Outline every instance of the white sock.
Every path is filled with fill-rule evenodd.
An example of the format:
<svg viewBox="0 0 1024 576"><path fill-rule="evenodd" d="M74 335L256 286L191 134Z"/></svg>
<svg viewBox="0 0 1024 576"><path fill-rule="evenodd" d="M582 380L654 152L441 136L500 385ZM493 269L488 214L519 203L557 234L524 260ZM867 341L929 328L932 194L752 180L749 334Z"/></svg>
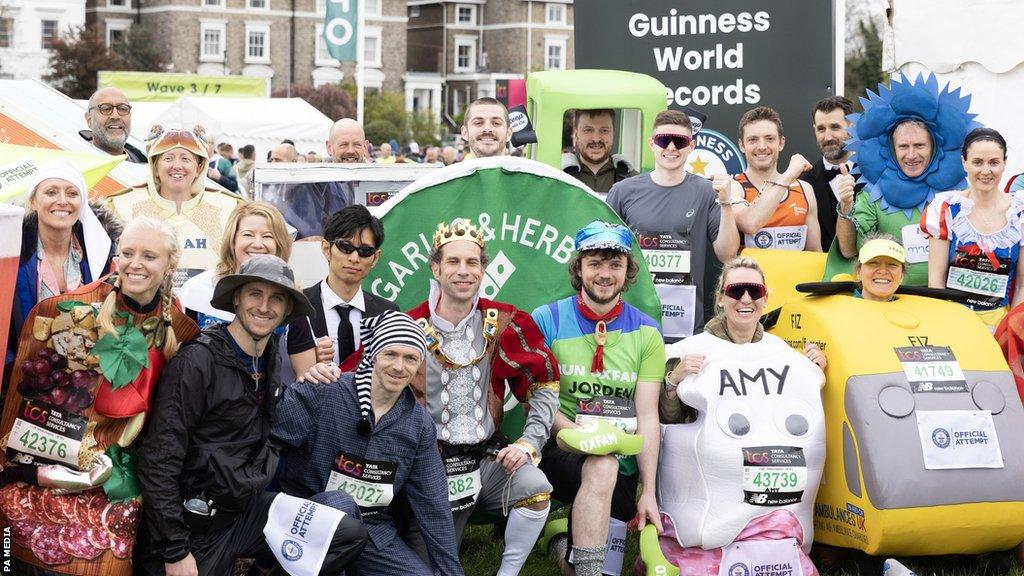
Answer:
<svg viewBox="0 0 1024 576"><path fill-rule="evenodd" d="M534 510L524 507L513 509L509 514L505 534L505 546L500 567L496 576L517 576L541 533L545 525L546 519L550 510L550 504L542 510Z"/></svg>

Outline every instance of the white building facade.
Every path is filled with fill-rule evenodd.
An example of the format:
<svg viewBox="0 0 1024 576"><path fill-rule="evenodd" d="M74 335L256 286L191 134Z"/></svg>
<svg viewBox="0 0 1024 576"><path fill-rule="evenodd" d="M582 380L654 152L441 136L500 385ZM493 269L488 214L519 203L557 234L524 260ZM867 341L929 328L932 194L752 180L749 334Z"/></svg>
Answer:
<svg viewBox="0 0 1024 576"><path fill-rule="evenodd" d="M41 79L49 70L50 44L60 36L68 33L70 29L85 25L85 0L0 0L0 79Z"/></svg>

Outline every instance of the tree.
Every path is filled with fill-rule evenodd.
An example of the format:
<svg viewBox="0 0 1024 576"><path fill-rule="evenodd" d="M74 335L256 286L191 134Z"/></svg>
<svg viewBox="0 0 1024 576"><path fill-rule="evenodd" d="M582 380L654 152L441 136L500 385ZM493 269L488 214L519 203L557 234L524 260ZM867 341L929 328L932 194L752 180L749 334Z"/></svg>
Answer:
<svg viewBox="0 0 1024 576"><path fill-rule="evenodd" d="M354 100L345 89L336 84L328 84L315 88L309 85L299 84L293 84L290 88L291 97L302 98L312 106L334 121L344 118L356 118L356 108ZM286 97L289 91L285 89L278 89L272 93L272 97Z"/></svg>
<svg viewBox="0 0 1024 576"><path fill-rule="evenodd" d="M162 45L157 42L154 34L147 26L140 24L133 24L128 30L123 42L112 47L124 62L124 70L161 72L166 69L165 52Z"/></svg>
<svg viewBox="0 0 1024 576"><path fill-rule="evenodd" d="M422 112L409 112L407 122L410 139L416 141L421 147L428 146L438 145L440 142L438 135L440 131L440 126L434 122L432 111L428 111Z"/></svg>
<svg viewBox="0 0 1024 576"><path fill-rule="evenodd" d="M846 59L845 66L845 94L853 101L856 108L860 109L859 98L865 95L867 89L875 90L878 84L885 80L885 75L882 70L882 61L883 43L875 22L868 19L858 24L858 34L862 40L862 47Z"/></svg>
<svg viewBox="0 0 1024 576"><path fill-rule="evenodd" d="M371 124L387 122L394 126L394 132L390 133L387 138L369 139L369 132L367 136L371 143L376 146L387 140L393 138L401 142L408 142L407 121L404 96L395 92L367 90L364 95L364 123L367 127Z"/></svg>
<svg viewBox="0 0 1024 576"><path fill-rule="evenodd" d="M49 63L51 71L42 78L47 81L55 88L73 99L88 99L97 87L97 73L101 70L124 70L124 62L121 57L109 48L93 26L84 26L71 29L71 33L54 40Z"/></svg>

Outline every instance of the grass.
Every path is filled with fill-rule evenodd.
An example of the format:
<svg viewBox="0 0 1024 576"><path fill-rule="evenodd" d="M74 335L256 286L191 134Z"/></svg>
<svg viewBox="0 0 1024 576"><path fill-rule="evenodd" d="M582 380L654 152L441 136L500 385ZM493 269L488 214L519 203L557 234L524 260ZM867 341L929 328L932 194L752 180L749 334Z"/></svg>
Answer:
<svg viewBox="0 0 1024 576"><path fill-rule="evenodd" d="M476 525L467 528L460 556L465 576L493 576L497 571L501 560L502 546L492 538L492 527ZM949 557L900 559L920 576L994 576L999 573L986 570L991 560L986 556L974 557ZM521 573L524 576L560 576L559 571L554 561L546 552L535 548ZM638 535L634 532L628 535L622 576L633 575L632 567L638 552ZM821 576L857 576L859 572L856 563L839 561L833 566L821 570ZM1007 575L1012 576L1024 576L1024 568L1015 562ZM879 568L862 576L883 576Z"/></svg>

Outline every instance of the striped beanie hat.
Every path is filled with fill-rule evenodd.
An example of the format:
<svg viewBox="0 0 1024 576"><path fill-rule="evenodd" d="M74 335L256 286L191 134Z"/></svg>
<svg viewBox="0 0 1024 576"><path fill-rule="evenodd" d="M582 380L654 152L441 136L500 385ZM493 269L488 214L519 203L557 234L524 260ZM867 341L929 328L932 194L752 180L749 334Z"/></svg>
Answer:
<svg viewBox="0 0 1024 576"><path fill-rule="evenodd" d="M355 372L356 391L361 414L356 431L363 436L368 436L370 432L369 414L371 410L371 378L375 357L387 347L398 345L406 345L418 350L422 359L426 359L426 341L421 327L409 316L400 312L389 310L379 315L365 318L361 322L361 344L363 352Z"/></svg>

